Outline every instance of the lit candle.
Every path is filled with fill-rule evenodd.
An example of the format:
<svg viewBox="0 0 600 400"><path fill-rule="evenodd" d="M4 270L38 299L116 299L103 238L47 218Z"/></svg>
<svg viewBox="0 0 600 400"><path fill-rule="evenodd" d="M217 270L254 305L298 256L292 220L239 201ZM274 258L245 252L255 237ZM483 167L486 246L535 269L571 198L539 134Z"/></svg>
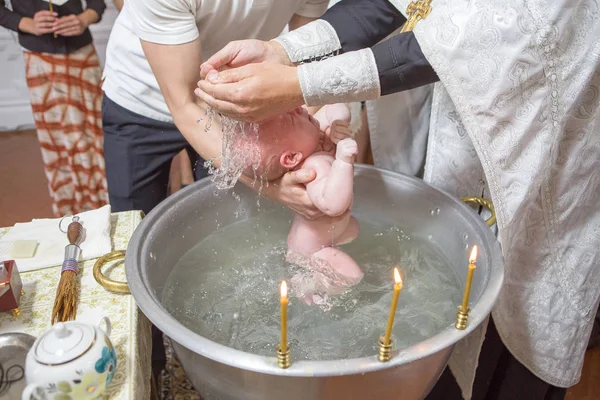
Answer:
<svg viewBox="0 0 600 400"><path fill-rule="evenodd" d="M286 281L282 281L280 291L280 297L281 319L281 336L280 349L282 353L287 353L287 307L288 303L287 290L287 285Z"/></svg>
<svg viewBox="0 0 600 400"><path fill-rule="evenodd" d="M388 319L388 322L384 338L384 345L389 345L395 316L399 295L402 288L403 284L399 271L396 266L394 269L394 280L395 280L393 297L392 298L392 302Z"/></svg>
<svg viewBox="0 0 600 400"><path fill-rule="evenodd" d="M476 267L477 250L477 246L474 245L469 258L468 272L467 277L465 289L462 304L462 311L467 313L470 293L473 275L473 273Z"/></svg>

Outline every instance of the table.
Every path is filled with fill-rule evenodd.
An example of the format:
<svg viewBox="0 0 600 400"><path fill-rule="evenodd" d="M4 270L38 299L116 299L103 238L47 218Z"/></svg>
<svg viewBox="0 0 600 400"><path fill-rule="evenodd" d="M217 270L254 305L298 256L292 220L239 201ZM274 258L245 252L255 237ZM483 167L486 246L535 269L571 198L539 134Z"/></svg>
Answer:
<svg viewBox="0 0 600 400"><path fill-rule="evenodd" d="M96 282L92 274L95 259L81 262L79 266L80 290L80 298L77 315L77 321L95 323L103 316L108 316L113 324L110 338L117 352L117 372L102 398L113 400L147 400L151 398L151 324L138 308L130 294L115 294L107 291ZM50 320L53 303L60 275L60 266L35 271L23 272L21 276L25 293L21 300L19 317L8 313L0 313L0 333L11 332L23 332L39 337L51 327ZM111 215L111 237L113 250L125 250L129 240L142 218L141 212L130 211ZM106 269L105 274L114 280L125 281L125 272L121 262ZM0 228L0 237L6 233L9 228Z"/></svg>

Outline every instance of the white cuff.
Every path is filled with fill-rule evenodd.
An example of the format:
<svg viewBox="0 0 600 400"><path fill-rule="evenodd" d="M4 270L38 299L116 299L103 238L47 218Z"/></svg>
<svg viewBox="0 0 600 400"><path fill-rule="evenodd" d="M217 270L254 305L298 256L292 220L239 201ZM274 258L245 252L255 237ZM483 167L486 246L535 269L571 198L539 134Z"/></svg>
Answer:
<svg viewBox="0 0 600 400"><path fill-rule="evenodd" d="M297 68L299 80L306 106L314 106L344 102L347 103L357 101L374 100L380 97L380 87L379 76L374 56L370 48L351 52L321 61L301 65Z"/></svg>
<svg viewBox="0 0 600 400"><path fill-rule="evenodd" d="M336 31L327 21L321 20L316 20L305 25L299 28L273 39L282 45L293 63L300 63L314 60L323 57L334 55L341 47Z"/></svg>

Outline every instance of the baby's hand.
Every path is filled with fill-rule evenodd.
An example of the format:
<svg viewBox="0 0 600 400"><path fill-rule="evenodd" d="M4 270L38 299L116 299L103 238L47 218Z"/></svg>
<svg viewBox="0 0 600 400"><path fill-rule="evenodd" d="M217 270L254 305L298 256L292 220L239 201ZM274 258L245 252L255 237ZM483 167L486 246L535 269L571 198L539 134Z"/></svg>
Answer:
<svg viewBox="0 0 600 400"><path fill-rule="evenodd" d="M347 138L353 138L353 132L349 127L349 123L341 120L337 120L332 123L330 128L325 132L331 142L337 145L341 141Z"/></svg>
<svg viewBox="0 0 600 400"><path fill-rule="evenodd" d="M342 139L337 145L336 154L336 159L350 164L354 163L355 156L357 155L358 150L356 141L350 138Z"/></svg>

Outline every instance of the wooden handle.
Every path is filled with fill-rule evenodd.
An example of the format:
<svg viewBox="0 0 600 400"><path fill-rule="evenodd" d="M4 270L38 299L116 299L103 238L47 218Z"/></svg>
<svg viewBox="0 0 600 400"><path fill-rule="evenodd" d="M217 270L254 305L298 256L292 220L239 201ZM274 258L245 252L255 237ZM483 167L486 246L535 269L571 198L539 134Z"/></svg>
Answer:
<svg viewBox="0 0 600 400"><path fill-rule="evenodd" d="M74 218L73 221L69 225L67 231L67 236L70 244L78 245L82 242L84 232L83 227L78 221L78 218Z"/></svg>

